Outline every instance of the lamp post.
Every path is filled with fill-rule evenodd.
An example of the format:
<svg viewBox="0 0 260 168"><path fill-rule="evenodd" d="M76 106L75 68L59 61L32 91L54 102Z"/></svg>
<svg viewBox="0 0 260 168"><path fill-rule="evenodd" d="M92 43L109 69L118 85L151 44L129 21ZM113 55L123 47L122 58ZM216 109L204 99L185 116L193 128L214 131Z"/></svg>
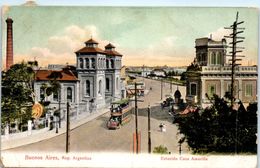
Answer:
<svg viewBox="0 0 260 168"><path fill-rule="evenodd" d="M70 150L70 123L69 114L69 110L70 106L68 101L67 104L67 115L66 130L66 152L67 154Z"/></svg>
<svg viewBox="0 0 260 168"><path fill-rule="evenodd" d="M150 116L151 114L150 105L148 105L148 153L151 153L151 136L150 123Z"/></svg>

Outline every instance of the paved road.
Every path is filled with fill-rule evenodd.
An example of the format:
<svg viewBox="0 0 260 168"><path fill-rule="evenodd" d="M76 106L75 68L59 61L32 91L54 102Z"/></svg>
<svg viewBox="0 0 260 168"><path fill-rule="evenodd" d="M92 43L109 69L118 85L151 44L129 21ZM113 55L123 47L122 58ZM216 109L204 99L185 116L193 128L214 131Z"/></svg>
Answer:
<svg viewBox="0 0 260 168"><path fill-rule="evenodd" d="M106 123L109 118L109 113L107 113L71 131L71 147L70 145L71 152L132 152L133 146L133 132L135 132L135 119L133 114L131 122L116 130L108 130L106 127ZM161 101L161 85L160 81L146 79L142 79L145 83L147 88L153 87L152 89L145 97L141 97L145 102L138 102L139 111L139 115L138 119L139 129L141 132L141 152L146 153L148 149L147 141L148 137L147 130L147 108L149 103L151 107L151 127L152 145L152 149L156 146L162 145L166 146L171 153L178 153L178 144L177 142L179 138L176 134L178 132L176 125L172 124L172 119L168 113L168 109L161 110L159 102ZM16 148L7 150L9 152L31 152L35 151L50 152L65 152L65 134L46 140L40 142ZM170 84L163 84L163 94L167 96L170 92ZM166 124L166 132L159 132L159 126L160 122ZM185 87L178 87L184 97L185 95ZM173 93L177 88L177 86L173 85L172 89ZM188 151L185 146L182 152L187 153Z"/></svg>

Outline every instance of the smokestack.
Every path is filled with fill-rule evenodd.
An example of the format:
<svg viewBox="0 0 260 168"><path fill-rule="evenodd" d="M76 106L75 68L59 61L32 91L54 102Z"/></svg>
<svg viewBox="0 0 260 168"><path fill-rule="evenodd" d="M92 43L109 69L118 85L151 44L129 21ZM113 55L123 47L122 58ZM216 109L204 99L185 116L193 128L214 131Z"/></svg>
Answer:
<svg viewBox="0 0 260 168"><path fill-rule="evenodd" d="M7 26L7 37L6 52L6 70L9 70L10 68L13 64L13 30L12 26L13 20L11 18L7 18L6 20Z"/></svg>

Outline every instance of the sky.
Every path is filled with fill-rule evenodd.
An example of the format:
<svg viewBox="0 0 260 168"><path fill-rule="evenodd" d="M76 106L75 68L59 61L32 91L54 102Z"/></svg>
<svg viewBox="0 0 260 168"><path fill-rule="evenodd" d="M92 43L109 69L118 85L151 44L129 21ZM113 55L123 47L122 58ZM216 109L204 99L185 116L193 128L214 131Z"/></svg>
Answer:
<svg viewBox="0 0 260 168"><path fill-rule="evenodd" d="M2 21L10 16L14 21L13 25L14 29L14 61L19 62L23 60L37 60L42 67L48 64L75 64L76 60L75 51L85 46L84 43L91 37L100 43L99 46L102 50L105 45L110 42L116 46L116 50L123 55L123 65L136 65L161 66L165 65L172 66L187 66L192 62L195 56L195 39L212 35L214 40L219 40L230 33L223 28L231 25L235 18L237 10L239 13L239 20L246 21L242 26L246 28L243 34L246 39L242 44L245 48L243 55L247 56L243 59L243 65L252 64L257 64L258 48L258 12L256 8L207 8L167 7L163 5L146 6L145 4L135 7L119 7L115 5L110 6L103 1L104 6L80 6L89 4L76 4L79 6L48 6L36 7L14 6L5 7L1 10L4 13ZM5 61L5 52L6 24L2 23L3 32L2 33L2 46L3 64ZM35 1L41 5L48 5L48 1ZM74 5L68 3L72 1L64 1L58 5Z"/></svg>

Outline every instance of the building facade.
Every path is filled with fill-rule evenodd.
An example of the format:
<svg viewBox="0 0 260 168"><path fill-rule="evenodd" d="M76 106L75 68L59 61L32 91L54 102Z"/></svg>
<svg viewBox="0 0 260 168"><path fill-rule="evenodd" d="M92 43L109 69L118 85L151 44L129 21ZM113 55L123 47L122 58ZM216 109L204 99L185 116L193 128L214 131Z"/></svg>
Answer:
<svg viewBox="0 0 260 168"><path fill-rule="evenodd" d="M115 46L109 43L104 50L98 47L98 42L92 39L85 42L85 45L86 46L75 52L76 56L76 67L72 68L67 66L61 70L40 70L36 71L36 76L35 89L37 97L37 101L40 101L43 93L44 95L44 90L42 90L43 83L48 83L51 79L51 74L57 72L61 74L56 80L61 84L60 96L58 101L56 93L46 97L46 101L47 100L51 102L50 107L62 108L66 108L66 103L69 102L77 111L77 113L86 112L91 112L108 106L111 102L122 98L122 90L125 90L122 85L120 72L122 55L115 50Z"/></svg>
<svg viewBox="0 0 260 168"><path fill-rule="evenodd" d="M225 97L225 94L230 93L231 89L231 66L226 61L226 57L227 47L225 38L220 41L215 41L209 38L201 38L195 40L196 56L191 66L187 70L187 81L186 94L187 92L186 101L189 103L194 103L202 105L204 107L210 105L209 98L215 94L221 97ZM235 69L234 97L245 103L255 102L257 99L257 66L237 66Z"/></svg>

